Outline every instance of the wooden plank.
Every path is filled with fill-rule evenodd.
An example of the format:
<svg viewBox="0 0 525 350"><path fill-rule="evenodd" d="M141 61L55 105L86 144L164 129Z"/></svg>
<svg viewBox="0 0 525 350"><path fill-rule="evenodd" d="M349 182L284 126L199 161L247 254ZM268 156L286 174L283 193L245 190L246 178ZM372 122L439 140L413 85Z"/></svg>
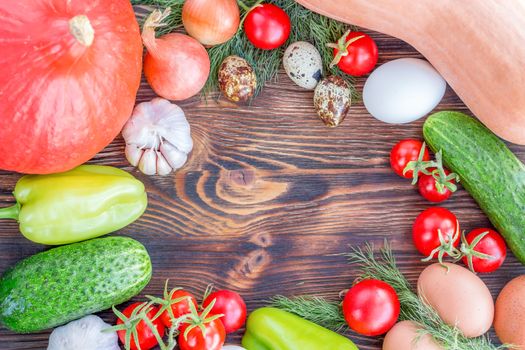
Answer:
<svg viewBox="0 0 525 350"><path fill-rule="evenodd" d="M276 294L290 295L313 294L336 298L339 291L348 288L357 272L336 254L346 252L349 245L360 245L369 242L381 244L386 237L392 242L401 268L413 283L425 265L411 243L411 223L419 212L430 206L407 181L398 177L389 170L388 154L394 143L403 138L421 136L422 121L402 126L392 126L377 121L368 114L360 101L355 101L350 114L340 128L328 129L318 120L313 109L312 94L297 87L281 72L276 82L271 83L251 105L235 105L223 99L203 101L196 97L181 104L192 126L195 148L186 167L171 177L146 177L130 167L124 158L124 141L119 137L91 162L117 166L132 172L146 184L151 204L142 219L117 233L133 237L145 244L152 257L154 272L152 281L142 294L160 294L166 279L201 296L208 283L239 291L245 298L250 310L263 305L268 298ZM19 260L46 248L27 241L18 232L16 222L1 221L0 226L0 271L4 271ZM456 213L464 230L488 225L488 220L465 190L461 190L443 205ZM46 349L49 332L27 335L16 335L2 328L0 332L1 349ZM421 57L414 49L399 40L377 33L370 33L378 42L381 63L400 57ZM499 272L482 277L495 296L508 280L525 272L524 268L511 256ZM0 171L0 207L12 202L11 192L20 175ZM437 110L453 109L469 112L450 88ZM349 333L350 337L363 349L381 349L381 338L368 338ZM139 102L150 100L155 95L144 81L137 97ZM525 161L525 147L511 146L521 159ZM116 321L112 314L104 311L103 318L110 322ZM229 342L238 342L242 332L229 337ZM357 87L361 89L365 79L360 78Z"/></svg>

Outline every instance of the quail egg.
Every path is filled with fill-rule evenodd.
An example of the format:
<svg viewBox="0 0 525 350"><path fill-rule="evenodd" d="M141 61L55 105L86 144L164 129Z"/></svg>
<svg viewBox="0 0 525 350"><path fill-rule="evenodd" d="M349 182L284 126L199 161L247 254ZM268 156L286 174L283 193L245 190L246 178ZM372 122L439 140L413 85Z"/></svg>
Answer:
<svg viewBox="0 0 525 350"><path fill-rule="evenodd" d="M287 74L294 83L303 88L313 90L322 78L323 70L323 66L321 56L316 47L309 43L302 41L297 41L299 42L292 43L286 50L283 57L283 65Z"/></svg>
<svg viewBox="0 0 525 350"><path fill-rule="evenodd" d="M332 75L322 80L315 89L314 98L314 106L319 117L327 126L334 127L338 126L345 118L351 106L351 90L349 85L345 80L340 77Z"/></svg>
<svg viewBox="0 0 525 350"><path fill-rule="evenodd" d="M218 78L219 88L226 98L234 102L246 101L253 96L257 86L257 81L255 72L248 62L244 59L238 56L233 55L226 58L221 65L218 72Z"/></svg>

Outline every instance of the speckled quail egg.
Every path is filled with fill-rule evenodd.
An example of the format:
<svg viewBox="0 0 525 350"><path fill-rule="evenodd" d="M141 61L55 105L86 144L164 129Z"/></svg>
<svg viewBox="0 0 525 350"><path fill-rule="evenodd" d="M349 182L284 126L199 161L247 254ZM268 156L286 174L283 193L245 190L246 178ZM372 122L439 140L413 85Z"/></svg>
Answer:
<svg viewBox="0 0 525 350"><path fill-rule="evenodd" d="M314 106L319 117L327 126L334 127L338 126L345 118L351 106L351 90L349 85L345 80L340 77L332 75L322 80L315 89L314 98Z"/></svg>
<svg viewBox="0 0 525 350"><path fill-rule="evenodd" d="M283 57L283 65L287 74L294 83L303 88L313 90L322 78L323 70L323 66L321 56L316 47L309 43L302 41L297 41L299 42L292 43L286 50Z"/></svg>
<svg viewBox="0 0 525 350"><path fill-rule="evenodd" d="M226 98L234 102L246 101L253 96L257 86L257 79L254 70L246 60L238 56L233 55L228 57L224 60L219 68L218 77L219 88Z"/></svg>

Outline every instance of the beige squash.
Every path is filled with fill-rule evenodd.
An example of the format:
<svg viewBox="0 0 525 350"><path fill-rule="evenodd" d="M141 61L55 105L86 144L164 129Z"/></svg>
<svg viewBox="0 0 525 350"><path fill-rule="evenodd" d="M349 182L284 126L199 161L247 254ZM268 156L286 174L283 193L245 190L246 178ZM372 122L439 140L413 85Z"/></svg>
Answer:
<svg viewBox="0 0 525 350"><path fill-rule="evenodd" d="M525 144L525 1L515 0L504 1L500 0L372 0L296 0L301 4L312 10L344 22L350 23L394 36L406 41L420 51L441 74L469 108L485 125L502 138L518 144Z"/></svg>

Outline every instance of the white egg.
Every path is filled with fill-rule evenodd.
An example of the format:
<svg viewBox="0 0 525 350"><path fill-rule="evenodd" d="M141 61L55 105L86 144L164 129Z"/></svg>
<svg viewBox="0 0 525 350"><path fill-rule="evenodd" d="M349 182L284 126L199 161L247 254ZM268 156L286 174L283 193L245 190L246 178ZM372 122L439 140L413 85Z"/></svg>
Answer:
<svg viewBox="0 0 525 350"><path fill-rule="evenodd" d="M363 92L363 101L369 113L377 119L386 123L399 124L412 122L426 115L436 107L444 96L446 88L446 82L440 75L427 61L414 58L402 58L385 63L375 70L366 81Z"/></svg>
<svg viewBox="0 0 525 350"><path fill-rule="evenodd" d="M226 345L222 347L222 350L247 350L244 348L239 346L231 345Z"/></svg>
<svg viewBox="0 0 525 350"><path fill-rule="evenodd" d="M299 86L306 89L313 90L321 79L323 74L323 68L321 56L319 52L315 46L307 42L301 41L291 44L286 50L283 56L283 65L286 72L292 81Z"/></svg>

